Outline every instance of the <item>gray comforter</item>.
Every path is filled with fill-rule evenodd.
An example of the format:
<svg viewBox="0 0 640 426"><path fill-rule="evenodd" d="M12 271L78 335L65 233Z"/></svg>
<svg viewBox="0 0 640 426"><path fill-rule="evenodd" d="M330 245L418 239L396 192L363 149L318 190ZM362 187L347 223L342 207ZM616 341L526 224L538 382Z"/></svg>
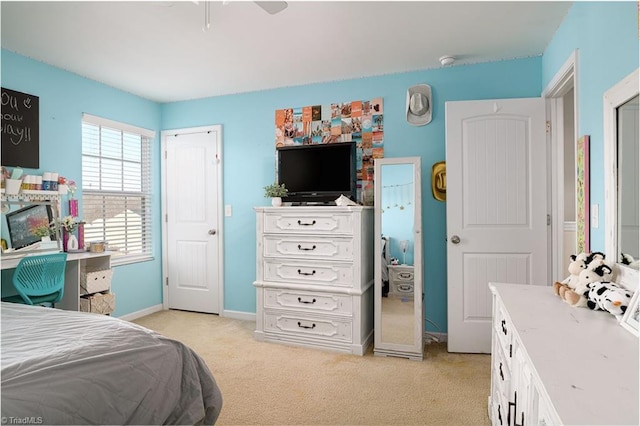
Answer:
<svg viewBox="0 0 640 426"><path fill-rule="evenodd" d="M1 412L3 424L137 424L142 425L215 423L222 405L221 394L209 369L198 355L181 343L134 324L106 316L7 303L2 302L1 308Z"/></svg>

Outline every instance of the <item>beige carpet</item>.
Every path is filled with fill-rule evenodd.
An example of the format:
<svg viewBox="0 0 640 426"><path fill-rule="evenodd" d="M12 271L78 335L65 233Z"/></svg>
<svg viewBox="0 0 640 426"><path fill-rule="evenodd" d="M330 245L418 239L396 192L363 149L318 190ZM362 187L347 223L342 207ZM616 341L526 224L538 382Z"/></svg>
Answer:
<svg viewBox="0 0 640 426"><path fill-rule="evenodd" d="M211 315L177 311L162 311L137 320L135 322L184 343L195 350L206 362L214 374L224 398L222 411L217 424L226 425L490 425L487 415L487 399L490 389L490 355L450 354L446 352L446 344L431 344L426 346L425 359L421 362L398 358L374 357L371 348L365 356L348 355L313 349L308 349L255 341L253 337L254 322L231 319Z"/></svg>

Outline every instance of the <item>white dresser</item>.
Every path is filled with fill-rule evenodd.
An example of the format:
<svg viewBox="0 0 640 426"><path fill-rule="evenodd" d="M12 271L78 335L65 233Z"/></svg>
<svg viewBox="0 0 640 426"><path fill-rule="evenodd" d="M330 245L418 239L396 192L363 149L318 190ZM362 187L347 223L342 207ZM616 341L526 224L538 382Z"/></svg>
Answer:
<svg viewBox="0 0 640 426"><path fill-rule="evenodd" d="M489 284L493 297L492 361L491 392L489 399L489 414L493 425L639 425L638 396L639 369L638 364L638 338L620 326L615 317L606 312L572 307L553 294L551 287L511 284Z"/></svg>
<svg viewBox="0 0 640 426"><path fill-rule="evenodd" d="M414 267L411 265L388 265L390 289L389 289L388 297L406 297L414 295Z"/></svg>
<svg viewBox="0 0 640 426"><path fill-rule="evenodd" d="M254 284L257 291L256 324L255 339L364 355L373 338L373 208L360 206L346 207L317 207L297 206L293 207L255 207L257 216L256 229L257 233L256 280Z"/></svg>

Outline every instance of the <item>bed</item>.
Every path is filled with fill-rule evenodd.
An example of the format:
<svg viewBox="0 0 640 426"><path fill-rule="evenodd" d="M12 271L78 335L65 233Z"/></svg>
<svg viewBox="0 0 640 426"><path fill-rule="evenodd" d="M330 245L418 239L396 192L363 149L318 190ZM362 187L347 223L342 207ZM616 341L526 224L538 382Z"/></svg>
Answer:
<svg viewBox="0 0 640 426"><path fill-rule="evenodd" d="M28 418L30 424L129 424L150 425L173 424L214 424L219 414L222 403L222 396L212 374L202 359L187 346L138 325L107 316L2 302L0 306L1 315L1 413L3 421L13 422Z"/></svg>

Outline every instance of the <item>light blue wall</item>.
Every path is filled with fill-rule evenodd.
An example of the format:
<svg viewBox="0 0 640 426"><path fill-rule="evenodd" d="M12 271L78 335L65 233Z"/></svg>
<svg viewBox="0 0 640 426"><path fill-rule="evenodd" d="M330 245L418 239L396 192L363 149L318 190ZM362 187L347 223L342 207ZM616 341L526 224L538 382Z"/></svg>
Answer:
<svg viewBox="0 0 640 426"><path fill-rule="evenodd" d="M573 50L579 48L579 121L581 134L590 134L592 138L592 199L603 206L602 128L602 93L638 66L638 43L637 2L609 3L578 2L574 5L542 57L454 67L257 92L160 105L2 50L2 86L40 96L41 114L41 169L58 169L62 174L80 180L80 116L84 112L156 130L160 130L219 124L223 125L224 204L233 206L233 216L224 218L224 306L226 310L252 313L256 310L255 291L252 283L255 278L255 226L254 205L268 205L261 188L274 180L274 111L281 108L383 97L385 113L385 156L390 157L421 156L423 179L422 183L425 281L425 309L428 319L438 324L440 330L446 331L446 238L445 203L434 200L430 191L429 172L432 164L445 159L445 132L444 105L445 101L539 96ZM122 315L161 303L162 293L161 277L160 224L154 223L156 259L152 262L118 267L114 279L114 289L118 298L116 315ZM404 116L406 89L419 82L432 85L434 109L433 121L428 126L414 127L406 123ZM156 181L154 211L159 218L159 134L154 151L154 177ZM602 218L599 229L592 230L594 248L603 248ZM426 323L427 330L436 331L431 324Z"/></svg>
<svg viewBox="0 0 640 426"><path fill-rule="evenodd" d="M524 97L539 96L541 91L540 69L541 57L432 70L281 89L167 104L162 106L162 121L164 129L170 129L218 124L223 124L224 203L233 206L233 217L225 217L224 237L225 309L252 313L256 310L255 290L252 284L255 278L255 218L253 206L269 204L263 196L262 187L274 180L274 122L276 109L383 97L384 103L384 144L386 157L420 156L422 160L423 180L422 187L423 209L425 288L425 309L428 318L446 331L446 283L445 204L437 201L431 196L429 172L432 164L445 159L445 135L444 102L455 100ZM426 83L432 86L434 107L433 120L429 125L420 127L410 126L405 119L406 88L419 83Z"/></svg>
<svg viewBox="0 0 640 426"><path fill-rule="evenodd" d="M160 105L79 76L2 49L1 66L1 86L39 97L40 113L40 169L25 169L25 173L40 174L45 171L57 171L62 175L79 183L81 179L81 121L83 112L153 130L160 129ZM115 268L112 288L117 298L115 317L162 303L160 203L159 164L159 135L154 142L153 158L154 164L154 193L153 208L156 219L152 227L156 238L154 242L154 260L147 262ZM7 274L3 273L3 287L7 287ZM75 198L82 198L79 190Z"/></svg>
<svg viewBox="0 0 640 426"><path fill-rule="evenodd" d="M543 55L542 70L543 88L547 85L574 50L578 49L577 58L578 80L577 84L578 104L578 119L579 135L590 135L591 203L599 205L600 211L598 228L591 228L591 251L605 251L604 230L604 192L603 95L610 87L639 67L638 3L628 2L576 2L571 8L567 16Z"/></svg>

